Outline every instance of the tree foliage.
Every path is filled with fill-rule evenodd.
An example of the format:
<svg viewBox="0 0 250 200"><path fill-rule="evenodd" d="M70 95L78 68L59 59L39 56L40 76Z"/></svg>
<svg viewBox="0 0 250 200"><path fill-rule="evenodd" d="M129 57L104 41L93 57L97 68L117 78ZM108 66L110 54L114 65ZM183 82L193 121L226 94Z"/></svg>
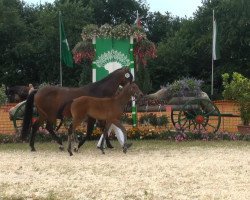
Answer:
<svg viewBox="0 0 250 200"><path fill-rule="evenodd" d="M46 3L42 5L29 5L20 0L0 0L0 84L11 85L21 85L31 83L38 85L44 82L59 83L59 40L58 11L62 12L66 35L71 49L81 40L82 28L89 24L96 24L100 26L106 23L116 25L121 23L134 24L137 9L140 15L143 26L148 38L157 44L158 57L147 63L147 71L150 78L149 82L153 90L157 90L162 85L173 82L184 77L192 77L204 80L204 90L209 93L211 82L212 17L212 13L214 9L220 33L221 59L216 61L214 69L214 83L215 95L219 98L222 92L222 83L221 74L237 71L246 77L250 77L250 0L203 0L202 5L197 9L192 18L179 18L168 12L163 14L158 12L150 13L146 0L57 0L53 3ZM85 63L71 68L63 66L63 84L69 86L77 86L90 80Z"/></svg>

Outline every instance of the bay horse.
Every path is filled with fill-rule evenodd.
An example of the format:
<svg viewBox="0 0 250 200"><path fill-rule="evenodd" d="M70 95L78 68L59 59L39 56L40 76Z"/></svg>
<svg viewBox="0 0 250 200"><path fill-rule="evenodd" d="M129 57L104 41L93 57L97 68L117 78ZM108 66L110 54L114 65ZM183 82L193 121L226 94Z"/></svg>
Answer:
<svg viewBox="0 0 250 200"><path fill-rule="evenodd" d="M46 86L38 90L31 92L27 99L24 116L21 134L21 137L24 141L30 131L31 124L32 128L30 139L30 143L31 151L35 151L34 143L35 139L35 135L39 127L46 121L46 128L52 136L55 141L60 145L59 149L63 150L62 142L61 138L56 135L53 126L56 122L57 118L62 120L62 112L66 104L72 100L76 98L81 96L104 97L109 97L113 96L116 92L120 85L123 86L127 84L132 82L133 76L130 71L129 67L124 67L114 71L107 76L103 79L94 83L90 83L82 87L78 88L74 88L55 86ZM87 132L86 137L79 141L78 150L90 136L92 133L94 126L96 120L92 118L88 118ZM39 115L38 119L32 124L32 114L34 103Z"/></svg>
<svg viewBox="0 0 250 200"><path fill-rule="evenodd" d="M132 84L128 83L122 90L119 94L113 97L109 98L108 97L104 98L99 98L87 96L82 96L75 99L66 106L63 112L64 117L72 117L72 122L69 129L68 136L68 151L71 157L73 154L71 148L71 141L75 138L74 134L75 130L87 117L91 117L102 121L106 121L106 124L104 133L104 137L102 141L102 144L100 148L104 155L104 148L103 144L105 139L107 138L109 127L113 124L122 130L124 135L124 139L123 152L126 153L127 149L127 142L126 144L127 138L125 127L121 124L120 120L123 113L124 109L128 102L131 98L131 96L140 97L144 95L134 81Z"/></svg>

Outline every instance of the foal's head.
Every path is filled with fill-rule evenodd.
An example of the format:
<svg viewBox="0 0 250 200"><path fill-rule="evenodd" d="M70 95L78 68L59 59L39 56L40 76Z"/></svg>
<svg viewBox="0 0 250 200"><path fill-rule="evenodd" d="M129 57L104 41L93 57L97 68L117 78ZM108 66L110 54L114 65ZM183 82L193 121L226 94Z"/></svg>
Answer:
<svg viewBox="0 0 250 200"><path fill-rule="evenodd" d="M123 90L125 90L123 91L129 93L130 96L133 96L137 98L141 98L143 95L142 91L139 89L138 85L134 82L133 81L130 85L129 82L124 88Z"/></svg>

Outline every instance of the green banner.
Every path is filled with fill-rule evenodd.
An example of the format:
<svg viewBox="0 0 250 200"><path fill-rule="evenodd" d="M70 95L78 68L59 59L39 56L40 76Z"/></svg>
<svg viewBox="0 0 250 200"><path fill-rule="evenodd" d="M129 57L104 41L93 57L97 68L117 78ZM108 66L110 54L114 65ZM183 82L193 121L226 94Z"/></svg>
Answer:
<svg viewBox="0 0 250 200"><path fill-rule="evenodd" d="M95 38L93 39L93 43L96 53L96 55L92 65L93 65L93 74L92 81L95 82L100 80L107 76L110 73L122 67L126 67L127 66L131 68L131 72L134 77L134 67L133 44L133 37L126 39L101 38ZM137 122L137 116L135 102L136 101L132 100L132 110L133 126L136 126Z"/></svg>
<svg viewBox="0 0 250 200"><path fill-rule="evenodd" d="M64 26L62 20L61 12L59 12L59 16L60 30L60 45L61 51L60 49L61 55L60 53L60 58L64 63L65 65L69 67L73 67L73 60L71 52L69 46L64 29Z"/></svg>
<svg viewBox="0 0 250 200"><path fill-rule="evenodd" d="M123 39L103 38L97 38L95 42L94 43L96 52L96 56L94 61L93 64L93 76L93 82L100 80L107 76L110 73L119 68L127 66L131 66L131 61L133 62L130 51L131 46L130 44L130 40L128 39Z"/></svg>

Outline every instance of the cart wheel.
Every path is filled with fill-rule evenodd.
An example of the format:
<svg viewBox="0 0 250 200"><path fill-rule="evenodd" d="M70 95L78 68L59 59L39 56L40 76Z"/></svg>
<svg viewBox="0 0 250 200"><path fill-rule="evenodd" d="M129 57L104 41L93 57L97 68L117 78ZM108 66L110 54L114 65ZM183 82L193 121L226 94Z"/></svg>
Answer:
<svg viewBox="0 0 250 200"><path fill-rule="evenodd" d="M23 102L16 110L13 116L13 123L16 133L17 136L19 136L21 132L22 124L23 120L23 116L25 108L26 102Z"/></svg>
<svg viewBox="0 0 250 200"><path fill-rule="evenodd" d="M176 127L176 124L178 124L178 120L179 112L181 111L172 109L171 112L171 120L174 127Z"/></svg>
<svg viewBox="0 0 250 200"><path fill-rule="evenodd" d="M196 133L205 133L210 132L214 133L219 129L221 121L221 115L216 105L214 105L212 101L205 99L196 99L189 101L183 105L182 109L179 113L178 118L178 123L181 129L190 131Z"/></svg>

